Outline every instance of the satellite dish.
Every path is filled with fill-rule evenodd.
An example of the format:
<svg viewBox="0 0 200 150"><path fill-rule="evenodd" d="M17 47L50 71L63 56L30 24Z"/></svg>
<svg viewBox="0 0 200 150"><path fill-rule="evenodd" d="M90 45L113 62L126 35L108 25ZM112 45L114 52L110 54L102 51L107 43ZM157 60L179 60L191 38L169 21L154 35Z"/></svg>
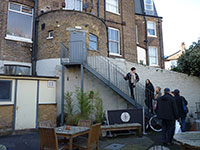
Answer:
<svg viewBox="0 0 200 150"><path fill-rule="evenodd" d="M90 5L90 2L86 2L83 6L83 9L87 9Z"/></svg>

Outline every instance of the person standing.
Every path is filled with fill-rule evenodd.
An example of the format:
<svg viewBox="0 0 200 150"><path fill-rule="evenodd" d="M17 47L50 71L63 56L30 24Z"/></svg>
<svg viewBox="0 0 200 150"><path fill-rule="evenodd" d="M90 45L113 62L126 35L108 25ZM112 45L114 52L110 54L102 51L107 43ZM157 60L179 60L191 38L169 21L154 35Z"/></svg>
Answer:
<svg viewBox="0 0 200 150"><path fill-rule="evenodd" d="M131 94L131 98L134 100L135 99L134 94L134 89L136 85L136 84L139 80L139 77L137 73L136 72L136 68L134 67L132 67L130 72L128 73L127 74L124 78L124 79L129 81L129 86Z"/></svg>
<svg viewBox="0 0 200 150"><path fill-rule="evenodd" d="M189 110L185 110L184 106L185 108L188 104L188 103L184 97L182 96L180 96L180 91L177 89L175 89L174 92L176 102L178 109L179 115L181 122L181 128L182 132L185 132L186 123L185 121L188 111Z"/></svg>
<svg viewBox="0 0 200 150"><path fill-rule="evenodd" d="M157 99L161 97L162 96L161 89L159 86L157 86L155 91L155 95L154 100L155 100L154 105L154 111L156 109L157 105Z"/></svg>
<svg viewBox="0 0 200 150"><path fill-rule="evenodd" d="M148 79L146 80L145 89L145 99L146 97L145 102L147 106L151 113L152 112L153 114L153 108L152 104L154 97L154 87L150 80Z"/></svg>
<svg viewBox="0 0 200 150"><path fill-rule="evenodd" d="M162 140L163 144L170 145L172 143L173 135L173 130L174 122L178 117L178 111L176 103L174 99L170 94L170 90L169 88L165 88L164 91L164 95L159 98L158 97L157 103L157 107L156 109L157 113L157 117L162 120Z"/></svg>

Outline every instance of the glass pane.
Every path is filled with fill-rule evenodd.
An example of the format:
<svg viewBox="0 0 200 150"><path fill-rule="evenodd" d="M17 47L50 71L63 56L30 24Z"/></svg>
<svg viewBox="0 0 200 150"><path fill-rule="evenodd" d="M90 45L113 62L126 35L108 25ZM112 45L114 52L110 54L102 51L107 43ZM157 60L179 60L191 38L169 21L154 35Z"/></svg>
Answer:
<svg viewBox="0 0 200 150"><path fill-rule="evenodd" d="M148 22L147 27L149 29L154 29L155 28L155 24L151 22Z"/></svg>
<svg viewBox="0 0 200 150"><path fill-rule="evenodd" d="M119 54L119 50L118 43L114 42L109 42L109 50L112 54L113 53Z"/></svg>
<svg viewBox="0 0 200 150"><path fill-rule="evenodd" d="M152 4L152 0L145 0L145 3L148 4Z"/></svg>
<svg viewBox="0 0 200 150"><path fill-rule="evenodd" d="M97 50L97 43L95 42L91 42L90 40L89 45L89 49L92 50Z"/></svg>
<svg viewBox="0 0 200 150"><path fill-rule="evenodd" d="M149 56L152 57L157 57L157 49L155 48L149 48Z"/></svg>
<svg viewBox="0 0 200 150"><path fill-rule="evenodd" d="M22 14L14 12L9 11L8 14L8 21L7 30L7 34L14 36L16 36L25 38L32 39L32 16Z"/></svg>
<svg viewBox="0 0 200 150"><path fill-rule="evenodd" d="M10 9L17 11L20 11L20 5L12 3L10 3Z"/></svg>
<svg viewBox="0 0 200 150"><path fill-rule="evenodd" d="M73 10L75 5L74 0L65 0L67 10L68 9Z"/></svg>
<svg viewBox="0 0 200 150"><path fill-rule="evenodd" d="M32 9L28 7L22 6L22 12L30 14L32 14Z"/></svg>
<svg viewBox="0 0 200 150"><path fill-rule="evenodd" d="M0 81L0 92L1 90L0 94L0 98L1 102L3 100L10 100L11 88L11 82L9 81Z"/></svg>
<svg viewBox="0 0 200 150"><path fill-rule="evenodd" d="M21 75L30 75L30 68L28 67L17 66L17 70L16 74Z"/></svg>
<svg viewBox="0 0 200 150"><path fill-rule="evenodd" d="M154 57L150 57L150 64L155 65L157 64L156 58Z"/></svg>
<svg viewBox="0 0 200 150"><path fill-rule="evenodd" d="M148 35L152 35L155 36L155 30L152 29L148 29Z"/></svg>
<svg viewBox="0 0 200 150"><path fill-rule="evenodd" d="M151 5L145 5L146 9L149 10L153 10L153 6Z"/></svg>
<svg viewBox="0 0 200 150"><path fill-rule="evenodd" d="M90 34L89 36L89 40L97 42L97 36Z"/></svg>

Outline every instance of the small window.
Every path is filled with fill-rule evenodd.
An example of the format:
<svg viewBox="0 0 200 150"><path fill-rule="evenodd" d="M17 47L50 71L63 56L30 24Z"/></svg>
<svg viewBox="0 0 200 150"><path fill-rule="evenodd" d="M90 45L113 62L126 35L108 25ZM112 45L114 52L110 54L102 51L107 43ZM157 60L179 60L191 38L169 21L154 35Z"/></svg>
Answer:
<svg viewBox="0 0 200 150"><path fill-rule="evenodd" d="M118 13L117 14L119 13L118 6L118 0L106 0L106 11L107 11L114 13Z"/></svg>
<svg viewBox="0 0 200 150"><path fill-rule="evenodd" d="M51 30L48 32L48 36L47 39L53 39L53 30Z"/></svg>
<svg viewBox="0 0 200 150"><path fill-rule="evenodd" d="M154 10L153 5L153 0L144 0L145 10L148 11L153 11Z"/></svg>
<svg viewBox="0 0 200 150"><path fill-rule="evenodd" d="M118 29L112 28L108 28L109 43L109 52L112 54L116 54L120 55L120 34Z"/></svg>
<svg viewBox="0 0 200 150"><path fill-rule="evenodd" d="M155 47L149 47L149 65L152 66L158 66L158 55L157 48Z"/></svg>
<svg viewBox="0 0 200 150"><path fill-rule="evenodd" d="M97 50L98 48L98 37L96 35L90 34L89 35L89 49L92 50Z"/></svg>
<svg viewBox="0 0 200 150"><path fill-rule="evenodd" d="M82 0L65 0L66 5L66 9L71 10L82 11Z"/></svg>
<svg viewBox="0 0 200 150"><path fill-rule="evenodd" d="M28 42L32 42L32 32L33 14L33 9L29 7L20 4L14 3L9 3L8 11L7 28L7 32L6 39L10 39L22 41Z"/></svg>
<svg viewBox="0 0 200 150"><path fill-rule="evenodd" d="M30 67L26 66L14 65L4 65L5 74L14 75L30 75Z"/></svg>
<svg viewBox="0 0 200 150"><path fill-rule="evenodd" d="M156 23L154 22L149 22L148 20L147 25L147 30L148 36L151 36L156 37Z"/></svg>
<svg viewBox="0 0 200 150"><path fill-rule="evenodd" d="M1 90L0 95L0 101L11 101L11 97L12 87L12 81L6 80L0 80L0 92Z"/></svg>

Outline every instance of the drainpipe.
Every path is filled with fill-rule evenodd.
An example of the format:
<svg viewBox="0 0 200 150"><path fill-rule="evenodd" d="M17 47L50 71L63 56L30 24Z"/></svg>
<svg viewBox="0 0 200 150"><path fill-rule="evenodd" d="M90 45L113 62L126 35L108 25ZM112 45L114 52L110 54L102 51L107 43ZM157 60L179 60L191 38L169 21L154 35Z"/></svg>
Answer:
<svg viewBox="0 0 200 150"><path fill-rule="evenodd" d="M144 17L145 27L145 31L146 35L145 33L145 38L146 52L146 62L148 66L149 64L149 59L148 48L149 50L148 42L148 38L147 25L146 13L144 11Z"/></svg>
<svg viewBox="0 0 200 150"><path fill-rule="evenodd" d="M108 28L106 22L106 0L104 0L104 20L106 25L107 37L107 49L108 47L107 57L109 57L109 39Z"/></svg>
<svg viewBox="0 0 200 150"><path fill-rule="evenodd" d="M159 34L159 38L160 52L160 67L163 68L164 68L163 59L163 41L162 34L162 30L161 25L162 21L159 17L158 22L158 26Z"/></svg>
<svg viewBox="0 0 200 150"><path fill-rule="evenodd" d="M32 56L31 60L32 64L32 75L36 75L36 55L37 45L36 46L37 37L36 28L37 24L36 26L37 22L36 20L37 10L37 0L35 0L34 3L34 8L33 23L33 28L32 33L33 31L32 37L33 43Z"/></svg>
<svg viewBox="0 0 200 150"><path fill-rule="evenodd" d="M98 5L97 3L98 7L97 5L98 9L97 7L98 11L97 16L100 17L100 0L98 0Z"/></svg>
<svg viewBox="0 0 200 150"><path fill-rule="evenodd" d="M104 0L104 20L106 24L106 0Z"/></svg>
<svg viewBox="0 0 200 150"><path fill-rule="evenodd" d="M125 55L124 42L124 30L123 17L123 4L122 0L121 1L121 15L122 29L122 36L123 46L122 44L123 52L123 56L125 60Z"/></svg>

